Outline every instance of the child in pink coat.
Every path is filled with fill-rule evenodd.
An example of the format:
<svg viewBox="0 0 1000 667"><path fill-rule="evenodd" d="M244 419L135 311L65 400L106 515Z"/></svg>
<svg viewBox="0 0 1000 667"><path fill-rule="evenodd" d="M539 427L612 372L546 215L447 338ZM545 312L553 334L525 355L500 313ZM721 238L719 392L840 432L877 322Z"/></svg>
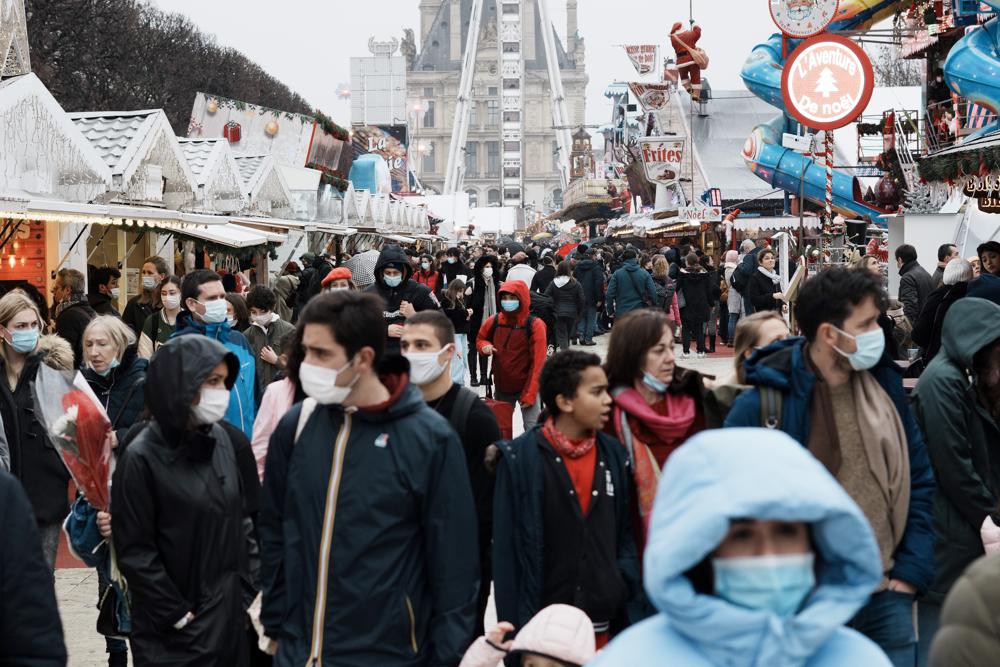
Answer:
<svg viewBox="0 0 1000 667"><path fill-rule="evenodd" d="M520 667L582 667L595 656L595 635L592 622L583 611L569 605L555 604L542 609L527 623L514 640L504 642L503 637L515 629L510 623L500 622L485 636L476 640L466 653L459 667L495 667L507 657L520 657Z"/></svg>

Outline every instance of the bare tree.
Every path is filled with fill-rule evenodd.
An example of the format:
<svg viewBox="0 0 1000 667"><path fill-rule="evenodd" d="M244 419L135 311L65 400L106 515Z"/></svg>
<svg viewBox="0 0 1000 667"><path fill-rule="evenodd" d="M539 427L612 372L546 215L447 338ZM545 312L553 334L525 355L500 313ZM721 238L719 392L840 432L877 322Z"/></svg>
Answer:
<svg viewBox="0 0 1000 667"><path fill-rule="evenodd" d="M218 45L214 37L203 33L185 16L166 12L139 0L25 0L33 70L67 111L164 109L176 132L186 134L195 94L201 91L289 112L312 113L309 103L235 49Z"/></svg>
<svg viewBox="0 0 1000 667"><path fill-rule="evenodd" d="M902 57L899 47L892 45L881 45L879 46L870 46L866 48L871 58L875 77L875 85L881 87L908 86L921 86L924 67L924 60L909 60Z"/></svg>

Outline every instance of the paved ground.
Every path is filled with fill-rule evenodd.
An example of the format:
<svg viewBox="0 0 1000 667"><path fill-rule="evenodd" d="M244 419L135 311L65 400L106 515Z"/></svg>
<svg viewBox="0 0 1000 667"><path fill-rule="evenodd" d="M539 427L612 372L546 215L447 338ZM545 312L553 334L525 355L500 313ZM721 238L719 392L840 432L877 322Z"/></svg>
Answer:
<svg viewBox="0 0 1000 667"><path fill-rule="evenodd" d="M95 630L97 611L95 607L97 592L96 574L93 570L81 567L62 546L57 562L56 591L68 650L70 667L96 667L107 664L104 640ZM704 359L678 360L678 364L712 375L726 374L731 367L732 359L730 348L719 347L719 352ZM598 346L584 349L593 351L602 357L606 356L608 335L597 337ZM522 431L519 411L515 411L514 434ZM487 616L488 624L494 621L492 610Z"/></svg>

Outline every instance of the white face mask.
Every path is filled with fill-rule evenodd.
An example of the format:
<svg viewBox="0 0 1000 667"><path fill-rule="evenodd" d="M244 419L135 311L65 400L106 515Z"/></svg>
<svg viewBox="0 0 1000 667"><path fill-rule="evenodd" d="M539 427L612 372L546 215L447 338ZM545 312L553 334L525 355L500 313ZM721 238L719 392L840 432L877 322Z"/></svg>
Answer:
<svg viewBox="0 0 1000 667"><path fill-rule="evenodd" d="M428 384L436 380L443 372L448 362L441 363L439 359L440 354L449 348L445 347L443 351L433 352L407 353L403 355L410 364L410 381L419 386Z"/></svg>
<svg viewBox="0 0 1000 667"><path fill-rule="evenodd" d="M156 278L152 276L142 276L142 282L143 288L147 290L151 290L155 288L157 283Z"/></svg>
<svg viewBox="0 0 1000 667"><path fill-rule="evenodd" d="M111 298L116 300L118 299L120 294L120 289L117 287L113 287L115 288L110 288L110 294Z"/></svg>
<svg viewBox="0 0 1000 667"><path fill-rule="evenodd" d="M170 295L162 297L162 302L165 308L171 310L175 310L179 308L180 304L180 295Z"/></svg>
<svg viewBox="0 0 1000 667"><path fill-rule="evenodd" d="M487 278L492 277L493 273L493 270L491 266L487 266L482 269L482 275Z"/></svg>
<svg viewBox="0 0 1000 667"><path fill-rule="evenodd" d="M322 405L341 404L350 394L360 377L356 375L347 386L336 386L336 380L341 373L353 364L353 359L339 369L332 369L303 362L299 370L299 380L305 393Z"/></svg>
<svg viewBox="0 0 1000 667"><path fill-rule="evenodd" d="M252 315L251 318L252 322L262 327L267 327L271 323L272 317L271 312L263 315Z"/></svg>
<svg viewBox="0 0 1000 667"><path fill-rule="evenodd" d="M228 305L228 301L224 298L206 302L198 302L205 307L205 313L200 316L205 323L214 324L218 324L227 321Z"/></svg>
<svg viewBox="0 0 1000 667"><path fill-rule="evenodd" d="M195 422L202 425L213 424L222 419L228 409L230 402L230 391L226 389L202 389L200 393L200 402L196 405L192 406L192 416Z"/></svg>

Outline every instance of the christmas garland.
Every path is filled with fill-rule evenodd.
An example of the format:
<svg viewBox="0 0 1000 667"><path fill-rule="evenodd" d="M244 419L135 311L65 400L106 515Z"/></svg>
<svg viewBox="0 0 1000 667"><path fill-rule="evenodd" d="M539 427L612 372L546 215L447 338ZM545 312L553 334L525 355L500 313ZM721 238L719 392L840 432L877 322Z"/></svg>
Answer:
<svg viewBox="0 0 1000 667"><path fill-rule="evenodd" d="M943 182L951 185L965 176L974 175L983 175L1000 171L1000 146L993 146L962 153L957 153L926 157L920 160L918 168L922 180L926 182Z"/></svg>
<svg viewBox="0 0 1000 667"><path fill-rule="evenodd" d="M342 192L346 191L349 184L348 180L344 178L343 173L339 170L333 170L317 163L310 163L305 166L308 168L317 170L321 172L321 183L332 186Z"/></svg>
<svg viewBox="0 0 1000 667"><path fill-rule="evenodd" d="M320 128L326 133L341 141L348 141L350 136L348 130L340 126L330 118L317 109L315 112L316 121Z"/></svg>

